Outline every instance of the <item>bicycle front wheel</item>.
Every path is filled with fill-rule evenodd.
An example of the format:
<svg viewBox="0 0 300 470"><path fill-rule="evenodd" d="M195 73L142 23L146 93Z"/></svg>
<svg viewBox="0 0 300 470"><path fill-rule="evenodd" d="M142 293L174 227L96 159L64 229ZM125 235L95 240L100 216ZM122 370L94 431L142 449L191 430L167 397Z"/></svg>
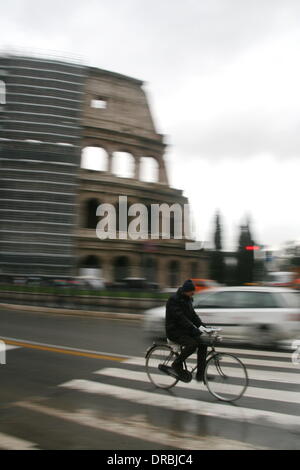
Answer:
<svg viewBox="0 0 300 470"><path fill-rule="evenodd" d="M149 379L156 387L165 389L169 389L178 383L178 379L169 375L163 371L164 367L170 367L172 363L176 358L176 355L171 347L167 345L157 345L152 348L149 352L146 358L146 371Z"/></svg>
<svg viewBox="0 0 300 470"><path fill-rule="evenodd" d="M237 400L242 397L248 385L248 376L246 368L239 358L233 355L226 353L216 353L207 362L204 377L206 385L210 393L219 400L229 402Z"/></svg>

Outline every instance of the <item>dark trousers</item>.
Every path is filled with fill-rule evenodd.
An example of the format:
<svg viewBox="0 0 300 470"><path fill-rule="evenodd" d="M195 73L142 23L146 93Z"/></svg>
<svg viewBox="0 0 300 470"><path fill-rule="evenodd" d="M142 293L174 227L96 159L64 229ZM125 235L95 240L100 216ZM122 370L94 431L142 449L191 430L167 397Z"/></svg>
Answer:
<svg viewBox="0 0 300 470"><path fill-rule="evenodd" d="M176 360L177 363L181 363L185 360L197 350L197 375L203 378L206 362L207 346L201 342L201 336L191 337L192 336L181 335L177 337L172 335L169 339L173 341L182 346L181 352L179 356Z"/></svg>

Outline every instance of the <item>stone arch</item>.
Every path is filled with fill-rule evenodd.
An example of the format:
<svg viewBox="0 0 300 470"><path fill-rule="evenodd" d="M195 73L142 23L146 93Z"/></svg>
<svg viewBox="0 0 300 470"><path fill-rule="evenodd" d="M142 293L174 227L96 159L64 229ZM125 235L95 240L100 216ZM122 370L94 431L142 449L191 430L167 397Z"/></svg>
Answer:
<svg viewBox="0 0 300 470"><path fill-rule="evenodd" d="M126 151L114 151L112 154L112 172L115 176L129 178L134 178L135 172L135 158L130 152Z"/></svg>
<svg viewBox="0 0 300 470"><path fill-rule="evenodd" d="M114 279L117 283L118 282L127 277L129 277L129 273L130 267L129 258L126 256L118 256L118 257L114 259L113 265L114 271Z"/></svg>
<svg viewBox="0 0 300 470"><path fill-rule="evenodd" d="M96 214L97 209L100 203L97 198L93 198L86 200L84 203L84 228L91 229L96 229L96 228L98 221L98 217Z"/></svg>
<svg viewBox="0 0 300 470"><path fill-rule="evenodd" d="M175 219L174 214L172 211L170 214L170 239L174 239L175 231Z"/></svg>
<svg viewBox="0 0 300 470"><path fill-rule="evenodd" d="M1 78L0 80L0 105L5 105L6 103L6 84Z"/></svg>
<svg viewBox="0 0 300 470"><path fill-rule="evenodd" d="M107 152L104 148L97 146L87 146L82 149L81 158L81 168L90 170L99 171L107 171L108 165L108 161L109 157Z"/></svg>
<svg viewBox="0 0 300 470"><path fill-rule="evenodd" d="M152 223L152 218L151 207L151 203L146 203L147 213L147 221L148 229L148 233L149 239L151 235Z"/></svg>
<svg viewBox="0 0 300 470"><path fill-rule="evenodd" d="M156 158L149 156L143 156L140 160L140 173L139 178L141 181L148 182L159 182L159 164Z"/></svg>
<svg viewBox="0 0 300 470"><path fill-rule="evenodd" d="M79 265L79 275L82 276L87 276L95 278L102 278L102 266L101 259L98 257L94 255L87 255L87 256L81 259Z"/></svg>
<svg viewBox="0 0 300 470"><path fill-rule="evenodd" d="M198 268L198 262L196 261L191 261L190 266L189 265L190 270L189 277L194 279L199 277Z"/></svg>
<svg viewBox="0 0 300 470"><path fill-rule="evenodd" d="M173 260L168 263L168 280L169 286L174 288L179 286L180 280L180 262L176 260Z"/></svg>
<svg viewBox="0 0 300 470"><path fill-rule="evenodd" d="M157 272L158 268L157 261L153 256L149 256L145 255L143 259L143 277L144 277L150 282L157 282Z"/></svg>
<svg viewBox="0 0 300 470"><path fill-rule="evenodd" d="M123 222L127 222L125 225L127 226L123 228L123 232L125 228L126 233L130 223L134 218L134 216L132 216L128 215L128 210L130 206L136 203L136 201L127 198L127 209L125 205L124 210L126 214L126 220ZM117 232L122 229L122 227L120 227L120 201L119 199L112 202L112 204L115 208L116 220L116 228Z"/></svg>

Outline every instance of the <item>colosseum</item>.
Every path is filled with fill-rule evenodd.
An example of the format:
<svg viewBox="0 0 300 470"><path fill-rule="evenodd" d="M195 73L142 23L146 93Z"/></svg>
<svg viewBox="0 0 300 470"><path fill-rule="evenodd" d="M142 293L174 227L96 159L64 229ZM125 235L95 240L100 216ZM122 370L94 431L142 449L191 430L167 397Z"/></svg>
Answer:
<svg viewBox="0 0 300 470"><path fill-rule="evenodd" d="M126 76L77 63L51 58L4 54L0 58L0 219L0 273L11 275L50 276L76 276L88 273L104 278L109 283L129 277L145 278L164 287L177 285L186 277L206 277L208 268L208 258L202 250L185 250L186 238L177 239L171 226L171 239L145 237L138 239L125 238L119 226L116 238L100 240L95 230L100 219L96 209L102 204L110 203L119 214L120 196L127 196L128 205L140 203L149 208L154 204L178 204L182 207L189 202L181 190L172 188L169 183L164 157L166 146L163 136L156 131L142 81Z"/></svg>

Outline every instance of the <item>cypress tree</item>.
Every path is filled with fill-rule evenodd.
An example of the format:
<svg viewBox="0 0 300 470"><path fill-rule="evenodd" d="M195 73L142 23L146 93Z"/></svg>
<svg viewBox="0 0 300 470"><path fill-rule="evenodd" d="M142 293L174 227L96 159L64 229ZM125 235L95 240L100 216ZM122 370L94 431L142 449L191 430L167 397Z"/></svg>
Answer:
<svg viewBox="0 0 300 470"><path fill-rule="evenodd" d="M214 246L214 250L212 254L211 265L211 277L215 280L220 283L224 283L224 276L225 272L224 267L224 259L222 251L222 233L220 215L218 211L215 218Z"/></svg>
<svg viewBox="0 0 300 470"><path fill-rule="evenodd" d="M240 230L239 244L237 258L238 261L237 266L237 280L238 284L252 283L253 279L254 257L254 253L253 249L247 249L247 247L253 247L254 243L252 239L251 233L249 225L249 221L247 221L246 225L241 225Z"/></svg>

